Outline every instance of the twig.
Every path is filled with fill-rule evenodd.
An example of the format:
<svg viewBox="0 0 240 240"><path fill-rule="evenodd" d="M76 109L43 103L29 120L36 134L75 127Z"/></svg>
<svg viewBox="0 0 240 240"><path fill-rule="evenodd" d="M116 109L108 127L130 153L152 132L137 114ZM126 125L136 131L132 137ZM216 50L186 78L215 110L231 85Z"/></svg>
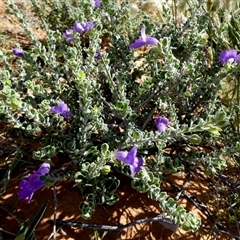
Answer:
<svg viewBox="0 0 240 240"><path fill-rule="evenodd" d="M48 240L52 238L52 236L54 240L56 239L56 234L59 229L59 228L56 227L57 223L56 217L57 209L57 205L58 203L56 194L55 183L53 185L54 204L54 218L52 222L53 222L53 231L49 237Z"/></svg>
<svg viewBox="0 0 240 240"><path fill-rule="evenodd" d="M189 183L189 181L190 181L192 176L191 173L190 173L187 180L184 184L181 190L180 190L175 198L176 201L178 201L180 197L184 192Z"/></svg>
<svg viewBox="0 0 240 240"><path fill-rule="evenodd" d="M54 218L53 231L54 235L53 236L54 240L56 239L56 235L55 237L56 233L56 219L57 205L58 204L57 199L55 185L54 183L53 187L54 201Z"/></svg>
<svg viewBox="0 0 240 240"><path fill-rule="evenodd" d="M143 125L141 129L144 130L149 121L152 119L153 114L156 109L154 107L146 120Z"/></svg>
<svg viewBox="0 0 240 240"><path fill-rule="evenodd" d="M240 235L240 229L239 224L236 213L234 209L232 209L233 212L236 220L236 224L239 235Z"/></svg>
<svg viewBox="0 0 240 240"><path fill-rule="evenodd" d="M228 235L232 237L234 237L234 239L240 239L240 237L236 235L232 234L231 233L224 230L221 230L217 228L213 228L203 227L201 225L199 229L202 229L210 231L217 233L220 233Z"/></svg>
<svg viewBox="0 0 240 240"><path fill-rule="evenodd" d="M0 208L7 212L8 213L21 225L21 223L17 218L17 217L13 212L9 210L1 204L0 203Z"/></svg>
<svg viewBox="0 0 240 240"><path fill-rule="evenodd" d="M16 237L16 234L3 229L4 228L0 228L0 232L3 232L9 235Z"/></svg>
<svg viewBox="0 0 240 240"><path fill-rule="evenodd" d="M139 105L134 108L134 111L137 112L149 102L154 98L156 98L157 94L161 92L161 90L156 90L158 91L155 91L143 102Z"/></svg>
<svg viewBox="0 0 240 240"><path fill-rule="evenodd" d="M161 224L176 225L170 220L165 220L168 218L163 214L160 215L156 217L147 219L143 219L137 220L128 224L122 225L112 226L106 225L90 224L86 224L81 222L77 222L73 221L75 219L74 218L67 220L64 221L60 220L56 220L56 224L59 226L58 229L65 225L66 226L71 226L83 228L87 228L103 230L112 231L121 231L124 229L138 224L150 222L158 222ZM208 230L214 232L228 235L232 237L235 237L235 239L240 239L240 237L239 237L224 230L221 230L217 228L209 228L201 226L200 226L199 230L200 229ZM53 220L49 220L46 222L50 223L54 222Z"/></svg>
<svg viewBox="0 0 240 240"><path fill-rule="evenodd" d="M215 223L216 221L214 215L208 210L207 206L202 203L196 196L192 196L187 194L183 192L182 191L182 196L186 198L202 212L207 218L211 220L211 222ZM181 192L181 188L175 184L167 180L166 180L170 185L174 187L179 191ZM218 225L223 228L224 227L219 224Z"/></svg>
<svg viewBox="0 0 240 240"><path fill-rule="evenodd" d="M173 186L179 191L180 191L182 196L186 198L200 210L208 219L216 225L216 227L214 228L209 228L201 226L200 227L199 229L203 229L213 231L213 232L225 234L231 236L236 238L234 239L240 239L240 237L235 235L231 233L226 231L223 225L219 223L216 223L216 220L214 216L209 210L205 204L200 201L200 199L195 196L191 196L185 193L184 192L180 187L171 182L167 180L167 182Z"/></svg>
<svg viewBox="0 0 240 240"><path fill-rule="evenodd" d="M89 224L84 224L86 223L71 221L75 219L64 220L66 221L58 220L56 220L56 224L59 225L73 226L76 227L85 228L98 229L110 231L121 231L124 229L138 224L152 222L159 222L164 224L175 225L171 220L167 220L169 219L163 214L162 214L152 218L146 219L140 219L130 223L123 225L119 225L111 226L107 225ZM54 222L53 220L49 220L46 222L50 223Z"/></svg>

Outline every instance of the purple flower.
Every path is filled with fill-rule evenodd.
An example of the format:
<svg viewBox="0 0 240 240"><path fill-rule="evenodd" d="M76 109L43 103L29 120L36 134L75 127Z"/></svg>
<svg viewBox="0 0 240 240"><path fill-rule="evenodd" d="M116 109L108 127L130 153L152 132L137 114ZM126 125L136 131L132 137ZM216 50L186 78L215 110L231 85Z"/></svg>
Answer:
<svg viewBox="0 0 240 240"><path fill-rule="evenodd" d="M93 6L97 8L98 6L99 8L101 3L100 0L92 0Z"/></svg>
<svg viewBox="0 0 240 240"><path fill-rule="evenodd" d="M81 22L83 23L75 22L74 25L74 30L79 33L82 34L89 31L96 26L96 23L90 22L92 21L88 21L86 22Z"/></svg>
<svg viewBox="0 0 240 240"><path fill-rule="evenodd" d="M73 29L68 29L64 32L66 33L63 33L63 37L69 42L73 42L75 39L73 36Z"/></svg>
<svg viewBox="0 0 240 240"><path fill-rule="evenodd" d="M24 54L22 50L17 48L14 48L13 50L13 54L18 57L21 58L25 57L24 56Z"/></svg>
<svg viewBox="0 0 240 240"><path fill-rule="evenodd" d="M29 204L33 196L34 192L38 190L44 186L44 181L40 179L40 176L42 176L49 172L50 170L50 165L47 163L43 163L38 170L33 172L33 174L29 176L22 180L21 181L19 185L18 199L23 199L27 198L28 202Z"/></svg>
<svg viewBox="0 0 240 240"><path fill-rule="evenodd" d="M61 100L59 106L54 106L50 108L51 112L62 115L62 116L66 118L70 118L72 116L69 111L67 104L66 104L62 101Z"/></svg>
<svg viewBox="0 0 240 240"><path fill-rule="evenodd" d="M101 55L100 50L97 50L95 53L95 54L94 58L98 60L102 59L101 58Z"/></svg>
<svg viewBox="0 0 240 240"><path fill-rule="evenodd" d="M229 50L225 50L220 53L219 60L223 65L228 63L228 62L232 63L234 62L238 62L240 59L240 55L236 53L238 52L237 51L233 49Z"/></svg>
<svg viewBox="0 0 240 240"><path fill-rule="evenodd" d="M145 29L144 25L141 29L141 35L135 42L130 45L130 49L133 49L140 48L140 47L148 45L157 46L159 42L156 38L152 37L150 37L146 36Z"/></svg>
<svg viewBox="0 0 240 240"><path fill-rule="evenodd" d="M115 154L115 158L119 160L124 162L130 166L131 174L131 175L133 178L135 173L140 171L140 169L143 164L143 159L139 157L136 156L137 152L137 147L135 146L129 151L131 152L123 151L117 151Z"/></svg>
<svg viewBox="0 0 240 240"><path fill-rule="evenodd" d="M157 117L155 120L155 122L159 132L161 132L165 131L166 128L169 124L169 120L165 117Z"/></svg>

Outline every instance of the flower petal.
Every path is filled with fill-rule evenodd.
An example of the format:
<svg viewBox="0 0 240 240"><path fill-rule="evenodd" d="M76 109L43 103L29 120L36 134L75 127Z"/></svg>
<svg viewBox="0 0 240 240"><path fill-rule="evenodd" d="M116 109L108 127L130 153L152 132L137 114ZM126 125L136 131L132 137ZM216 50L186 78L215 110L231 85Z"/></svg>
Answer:
<svg viewBox="0 0 240 240"><path fill-rule="evenodd" d="M22 50L17 48L14 48L13 50L13 54L18 57L21 58L25 57L24 56L24 54Z"/></svg>
<svg viewBox="0 0 240 240"><path fill-rule="evenodd" d="M73 32L73 29L67 29L63 35L66 37L68 37L72 36Z"/></svg>
<svg viewBox="0 0 240 240"><path fill-rule="evenodd" d="M48 163L43 163L40 167L37 172L40 173L42 174L40 175L44 175L50 171L50 164Z"/></svg>
<svg viewBox="0 0 240 240"><path fill-rule="evenodd" d="M69 42L74 42L75 40L75 38L73 37L69 37L65 39Z"/></svg>
<svg viewBox="0 0 240 240"><path fill-rule="evenodd" d="M66 118L70 118L72 116L69 112L69 110L67 104L66 104L62 101L61 101L59 106L54 106L50 108L50 111L57 114L61 114L62 116Z"/></svg>
<svg viewBox="0 0 240 240"><path fill-rule="evenodd" d="M96 23L90 22L92 21L88 21L86 22L81 22L83 23L75 22L74 25L74 30L79 33L82 34L90 30L96 26Z"/></svg>
<svg viewBox="0 0 240 240"><path fill-rule="evenodd" d="M61 115L65 118L71 118L72 116L72 114L68 112L63 112Z"/></svg>
<svg viewBox="0 0 240 240"><path fill-rule="evenodd" d="M147 45L147 43L141 38L138 39L133 43L130 45L130 49L136 49Z"/></svg>
<svg viewBox="0 0 240 240"><path fill-rule="evenodd" d="M62 101L60 101L60 103L61 111L64 112L68 111L68 107L67 104L66 104Z"/></svg>
<svg viewBox="0 0 240 240"><path fill-rule="evenodd" d="M115 153L115 158L124 162L130 166L131 176L134 177L135 173L140 171L140 169L143 164L143 159L139 157L136 157L137 151L137 146L135 146L129 151L131 152L123 151L119 151Z"/></svg>
<svg viewBox="0 0 240 240"><path fill-rule="evenodd" d="M40 176L44 175L50 171L50 165L47 163L43 163L38 170L33 173L33 174L29 176L25 179L21 180L19 187L18 197L19 199L23 199L27 198L28 200L28 202L29 204L33 196L34 192L38 190L44 186L44 181L40 179Z"/></svg>
<svg viewBox="0 0 240 240"><path fill-rule="evenodd" d="M130 49L135 49L148 45L157 46L159 42L156 38L150 37L146 37L146 41L145 41L141 38L137 39L135 42L130 45Z"/></svg>
<svg viewBox="0 0 240 240"><path fill-rule="evenodd" d="M135 172L139 172L141 167L143 164L143 159L140 157L136 157L135 160L136 164L135 168Z"/></svg>
<svg viewBox="0 0 240 240"><path fill-rule="evenodd" d="M130 151L127 156L126 159L127 159L127 163L131 165L135 164L134 163L135 157L136 159L137 150L137 146L134 146Z"/></svg>
<svg viewBox="0 0 240 240"><path fill-rule="evenodd" d="M155 119L155 122L159 132L161 132L165 131L166 128L169 124L169 120L165 117L159 117Z"/></svg>
<svg viewBox="0 0 240 240"><path fill-rule="evenodd" d="M235 62L236 62L240 61L240 54L238 54L235 58Z"/></svg>
<svg viewBox="0 0 240 240"><path fill-rule="evenodd" d="M84 23L75 22L73 28L74 26L74 30L77 32L81 34L84 33L84 27L82 26Z"/></svg>
<svg viewBox="0 0 240 240"><path fill-rule="evenodd" d="M127 158L128 152L126 151L117 151L114 156L115 156L115 158L126 163L127 163L126 160L126 156Z"/></svg>
<svg viewBox="0 0 240 240"><path fill-rule="evenodd" d="M50 111L54 113L61 113L62 111L61 107L59 106L54 106L50 108Z"/></svg>
<svg viewBox="0 0 240 240"><path fill-rule="evenodd" d="M101 3L100 0L92 0L92 2L94 6L95 7L99 7Z"/></svg>
<svg viewBox="0 0 240 240"><path fill-rule="evenodd" d="M236 57L237 57L237 51L233 49L229 50L224 50L220 53L219 57L219 61L223 64L226 64L228 62L234 62Z"/></svg>
<svg viewBox="0 0 240 240"><path fill-rule="evenodd" d="M101 55L100 50L96 50L94 58L98 60L102 59L101 58Z"/></svg>
<svg viewBox="0 0 240 240"><path fill-rule="evenodd" d="M32 189L27 188L25 189L20 189L18 192L18 199L24 199L30 196L32 196L30 195L34 192L30 190Z"/></svg>
<svg viewBox="0 0 240 240"><path fill-rule="evenodd" d="M89 31L96 26L96 23L94 23L90 21L88 21L87 23L86 21L85 32Z"/></svg>
<svg viewBox="0 0 240 240"><path fill-rule="evenodd" d="M26 198L28 199L28 203L30 202L33 195L34 191L29 181L24 179L20 182L19 186L18 199L26 199Z"/></svg>
<svg viewBox="0 0 240 240"><path fill-rule="evenodd" d="M143 164L143 159L139 157L136 157L134 160L134 164L132 165L130 165L131 176L134 178L135 173L138 173L139 172L141 167Z"/></svg>
<svg viewBox="0 0 240 240"><path fill-rule="evenodd" d="M66 33L63 33L63 37L69 42L71 42L75 41L75 38L73 36L73 29L68 29L64 32Z"/></svg>
<svg viewBox="0 0 240 240"><path fill-rule="evenodd" d="M146 37L146 43L149 45L156 46L160 43L159 42L156 38L152 37Z"/></svg>
<svg viewBox="0 0 240 240"><path fill-rule="evenodd" d="M28 180L29 187L33 192L38 190L42 187L44 186L44 181L40 179L40 176L43 174L40 174L36 172L30 176Z"/></svg>

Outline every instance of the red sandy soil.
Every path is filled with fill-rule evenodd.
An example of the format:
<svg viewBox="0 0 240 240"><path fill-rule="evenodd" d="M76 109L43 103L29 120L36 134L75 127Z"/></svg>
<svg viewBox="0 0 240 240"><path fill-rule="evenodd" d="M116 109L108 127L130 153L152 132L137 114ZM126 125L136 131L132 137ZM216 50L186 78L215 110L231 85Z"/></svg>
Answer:
<svg viewBox="0 0 240 240"><path fill-rule="evenodd" d="M121 183L118 193L121 200L112 206L97 206L93 213L91 220L86 221L81 218L81 212L79 209L79 205L82 200L79 188L73 186L74 182L63 182L56 186L57 200L57 209L56 218L60 220L66 220L74 218L74 221L82 221L86 223L90 223L104 225L117 225L129 223L141 219L156 217L160 212L157 202L151 200L144 194L139 193L135 190L131 188L130 183L131 180L126 178ZM29 205L26 200L18 200L17 196L18 186L18 182L13 180L9 185L6 193L0 196L0 206L4 206L5 209L0 208L0 227L5 230L15 233L19 230L20 224L18 223L22 223L27 219L32 220L39 209L47 200L50 200L49 204L45 213L35 232L36 239L48 239L53 230L53 226L47 220L54 220L54 203L53 192L51 188L37 191ZM190 239L235 239L223 234L215 236L209 231L198 231L195 233L184 232L180 227L175 233L163 227L158 221L153 223L140 224L128 228L120 232L108 232L104 239L109 240L121 239L128 240L147 239L151 240ZM193 177L185 191L186 193L198 196L201 201L205 204L211 203L212 194L207 182L197 177ZM64 226L56 235L56 239L90 239L93 234L93 229L84 229L67 226ZM199 216L207 227L213 227L213 224L208 221L203 213L185 199L181 198L178 202L189 211L193 212ZM186 174L179 174L170 176L169 180L180 186L182 186L186 180ZM65 163L66 159L57 158L54 162L61 165ZM27 169L19 169L13 176L17 176ZM15 239L6 235L4 239ZM100 236L103 231L99 230ZM170 188L165 185L164 188Z"/></svg>
<svg viewBox="0 0 240 240"><path fill-rule="evenodd" d="M66 220L73 218L77 221L82 221L86 223L90 223L106 225L116 225L129 223L140 219L156 217L160 212L158 203L148 198L146 194L139 193L130 187L131 179L124 179L121 183L118 193L121 200L112 206L97 206L93 213L91 220L87 221L81 218L81 212L79 209L79 205L82 200L79 188L75 187L73 182L63 182L56 186L57 198L58 203L56 217L60 220ZM47 220L54 220L54 201L52 188L40 190L36 192L30 204L25 200L18 200L17 195L19 181L13 181L9 183L6 193L0 196L0 228L15 234L17 233L22 223L27 219L32 220L39 209L47 200L50 200L46 211L41 221L38 225L35 232L35 239L43 240L48 239L53 230L53 226ZM175 233L165 228L158 222L135 225L120 232L108 232L104 239L107 240L119 240L117 239L130 240L145 240L196 239L207 240L216 239L235 239L224 234L219 234L215 235L210 231L199 230L196 233L186 232L179 228ZM1 27L0 32L0 36L6 35L11 37L9 44L9 51L15 42L23 45L27 43L23 32L16 21L11 16L11 22L6 18L4 2L0 0L0 21ZM214 196L211 187L208 186L207 180L201 179L197 176L193 176L185 190L186 193L198 196L203 203L208 206L213 205L212 200L220 196ZM82 239L87 240L92 238L94 232L93 229L84 229L68 226L64 226L57 233L55 239ZM213 227L213 223L209 222L201 211L200 211L192 204L184 198L180 198L179 203L189 211L193 212L199 216L206 227ZM186 174L182 174L171 175L168 179L181 187L186 180ZM53 161L56 165L60 166L68 161L68 159L62 158L58 158ZM14 174L14 178L23 173L25 169L18 169ZM15 238L8 234L2 233L5 240ZM44 37L43 33L37 31L38 37ZM220 206L215 206L214 211L220 210ZM228 227L229 232L235 232L230 227ZM99 230L100 237L104 231ZM169 187L165 183L164 188Z"/></svg>

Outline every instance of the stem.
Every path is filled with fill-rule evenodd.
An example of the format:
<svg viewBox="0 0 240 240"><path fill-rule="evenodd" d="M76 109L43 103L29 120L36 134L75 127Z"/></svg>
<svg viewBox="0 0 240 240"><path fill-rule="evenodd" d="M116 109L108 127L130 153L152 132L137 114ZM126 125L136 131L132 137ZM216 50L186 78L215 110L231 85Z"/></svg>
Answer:
<svg viewBox="0 0 240 240"><path fill-rule="evenodd" d="M237 128L238 134L240 133L239 124L240 120L239 122L239 111L240 97L240 92L239 94L240 90L239 88L240 86L240 79L238 75L237 80L237 90L236 88L237 94L237 106L238 104L236 116L237 124Z"/></svg>
<svg viewBox="0 0 240 240"><path fill-rule="evenodd" d="M172 221L167 218L164 214L161 214L156 217L151 218L147 219L140 219L130 223L123 225L115 225L115 226L92 224L84 224L86 223L72 221L73 219L66 221L57 220L56 222L60 225L65 225L83 228L99 229L104 230L117 231L121 231L124 229L138 224L152 222L158 222L167 224L171 225L175 225ZM46 222L53 222L50 220Z"/></svg>
<svg viewBox="0 0 240 240"><path fill-rule="evenodd" d="M55 240L56 238L56 224L57 220L56 219L57 205L58 204L57 199L55 186L55 182L53 185L54 204L54 213L53 228L53 239Z"/></svg>

